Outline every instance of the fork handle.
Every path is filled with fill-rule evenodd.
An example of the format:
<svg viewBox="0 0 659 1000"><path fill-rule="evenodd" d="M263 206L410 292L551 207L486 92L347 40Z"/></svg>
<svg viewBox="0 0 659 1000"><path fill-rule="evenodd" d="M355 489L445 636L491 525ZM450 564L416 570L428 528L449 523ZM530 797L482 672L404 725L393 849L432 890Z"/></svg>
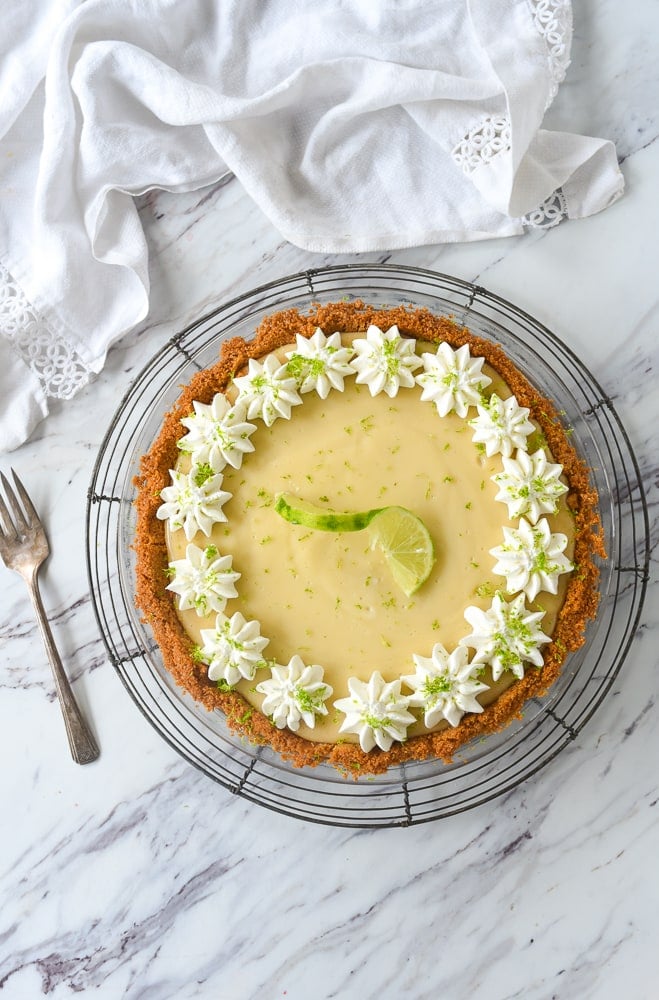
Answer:
<svg viewBox="0 0 659 1000"><path fill-rule="evenodd" d="M94 737L76 702L52 635L40 594L36 576L27 582L39 628L53 673L56 690L63 716L70 749L74 761L79 764L91 763L99 757L99 749Z"/></svg>

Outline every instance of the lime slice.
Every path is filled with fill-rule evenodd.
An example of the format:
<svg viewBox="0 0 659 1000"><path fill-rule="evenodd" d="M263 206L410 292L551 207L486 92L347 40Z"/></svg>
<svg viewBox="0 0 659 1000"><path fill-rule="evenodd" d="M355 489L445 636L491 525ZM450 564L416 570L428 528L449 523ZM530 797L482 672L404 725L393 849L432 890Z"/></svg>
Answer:
<svg viewBox="0 0 659 1000"><path fill-rule="evenodd" d="M274 510L288 522L312 529L333 532L346 532L368 530L374 548L380 548L396 582L408 597L416 592L427 579L432 569L435 559L432 539L423 521L408 509L396 506L372 509L364 512L340 512L320 507L289 493L281 493L276 496Z"/></svg>
<svg viewBox="0 0 659 1000"><path fill-rule="evenodd" d="M384 555L395 581L407 596L414 594L430 576L435 560L434 547L432 539L423 521L414 513L403 507L391 506L382 509L371 521L368 528L373 547L379 547Z"/></svg>

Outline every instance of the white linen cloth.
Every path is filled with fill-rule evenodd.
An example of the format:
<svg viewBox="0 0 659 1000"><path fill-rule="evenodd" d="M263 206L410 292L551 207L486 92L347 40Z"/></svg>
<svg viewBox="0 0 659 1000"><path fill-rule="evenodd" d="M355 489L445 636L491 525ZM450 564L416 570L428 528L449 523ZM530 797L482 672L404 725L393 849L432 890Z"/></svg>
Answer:
<svg viewBox="0 0 659 1000"><path fill-rule="evenodd" d="M541 130L540 124L569 63L571 8L568 0L412 0L284 0L3 0L0 57L0 449L18 446L47 411L49 397L68 398L103 366L108 346L147 315L149 291L147 247L133 197L155 187L179 192L204 187L229 168L286 239L312 252L352 252L519 234L527 224L545 225L598 212L620 195L623 185L612 144L597 139Z"/></svg>

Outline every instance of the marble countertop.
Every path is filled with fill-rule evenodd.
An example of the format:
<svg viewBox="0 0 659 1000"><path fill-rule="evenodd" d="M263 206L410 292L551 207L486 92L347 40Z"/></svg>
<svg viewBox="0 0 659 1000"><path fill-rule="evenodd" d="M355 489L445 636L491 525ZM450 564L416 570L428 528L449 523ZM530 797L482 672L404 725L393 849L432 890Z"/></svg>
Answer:
<svg viewBox="0 0 659 1000"><path fill-rule="evenodd" d="M87 490L100 442L119 401L143 365L173 333L221 302L264 282L312 267L358 260L423 266L480 284L527 310L572 347L613 400L638 459L647 494L652 547L657 539L659 368L659 200L655 189L659 168L659 86L651 43L659 26L651 4L628 5L622 27L611 3L578 11L571 69L551 113L551 124L615 140L626 182L625 197L599 216L510 239L349 257L310 255L285 242L232 178L192 195L145 195L140 208L151 251L152 305L148 320L112 349L104 372L71 402L59 404L26 445L0 463L16 467L48 525L54 551L43 573L43 594L68 674L101 745L100 760L82 768L71 763L50 674L21 581L1 568L0 775L0 997L67 997L78 994L135 1000L202 997L217 1000L397 997L483 1000L656 997L659 812L656 639L659 624L656 561L652 562L643 619L622 670L595 716L555 760L516 789L476 809L428 824L387 830L355 830L313 825L265 810L213 783L176 754L143 719L108 662L92 609L86 573L84 528Z"/></svg>

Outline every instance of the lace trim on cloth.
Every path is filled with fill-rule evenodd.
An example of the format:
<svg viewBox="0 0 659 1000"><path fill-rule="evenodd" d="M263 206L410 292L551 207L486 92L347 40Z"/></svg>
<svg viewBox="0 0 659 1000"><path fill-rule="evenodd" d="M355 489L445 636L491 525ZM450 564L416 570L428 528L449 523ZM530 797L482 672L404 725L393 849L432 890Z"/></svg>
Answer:
<svg viewBox="0 0 659 1000"><path fill-rule="evenodd" d="M471 129L454 148L451 155L455 163L468 175L481 165L489 163L496 156L511 149L511 126L509 118L505 116L495 118L487 117Z"/></svg>
<svg viewBox="0 0 659 1000"><path fill-rule="evenodd" d="M0 334L6 338L26 365L38 379L46 396L59 399L69 399L91 380L92 372L67 342L55 334L42 317L37 314L24 294L21 288L8 271L0 263Z"/></svg>
<svg viewBox="0 0 659 1000"><path fill-rule="evenodd" d="M570 0L527 0L537 31L542 35L547 48L547 56L552 83L547 106L554 100L560 84L563 80L570 62L569 54L572 31L572 10Z"/></svg>
<svg viewBox="0 0 659 1000"><path fill-rule="evenodd" d="M528 227L546 229L552 228L568 217L567 205L562 190L559 188L551 195L536 209L521 218L522 224Z"/></svg>
<svg viewBox="0 0 659 1000"><path fill-rule="evenodd" d="M571 0L527 0L535 28L542 37L545 43L551 84L546 107L552 102L565 75L570 61L569 55L572 31L572 15ZM452 150L452 159L468 175L478 167L489 162L499 153L509 151L511 147L511 126L508 116L493 117L489 116L472 128Z"/></svg>

